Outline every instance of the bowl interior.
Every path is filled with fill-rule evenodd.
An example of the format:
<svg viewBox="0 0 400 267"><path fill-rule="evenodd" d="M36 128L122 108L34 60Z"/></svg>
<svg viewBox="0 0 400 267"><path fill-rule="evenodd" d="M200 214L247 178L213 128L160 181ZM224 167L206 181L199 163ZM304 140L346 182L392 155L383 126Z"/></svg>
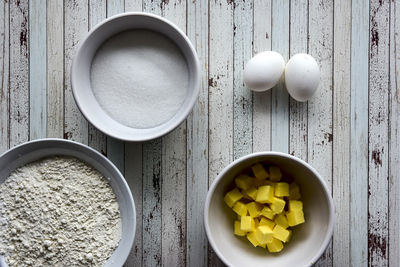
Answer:
<svg viewBox="0 0 400 267"><path fill-rule="evenodd" d="M197 98L199 81L199 69L197 55L188 38L177 28L169 22L159 17L145 13L126 13L122 15L118 15L107 20L92 30L82 43L74 60L71 74L71 78L74 96L79 108L86 118L97 128L110 136L127 141L143 141L152 139L164 135L178 126L187 116L191 110ZM91 87L91 67L92 61L97 51L104 42L116 34L133 29L142 29L160 33L172 40L180 49L186 60L188 68L189 78L189 86L187 95L182 105L175 115L168 121L154 128L138 129L126 126L118 122L109 116L100 106L95 97Z"/></svg>
<svg viewBox="0 0 400 267"><path fill-rule="evenodd" d="M93 150L87 147L71 141L60 140L56 139L45 139L40 141L33 141L17 147L7 152L0 157L0 184L4 182L11 172L17 168L29 163L45 157L59 155L75 157L87 163L96 169L107 178L110 178L110 183L118 201L120 211L122 227L122 232L121 239L118 246L104 266L122 266L128 256L133 243L136 226L136 217L133 199L129 189L124 179L119 172L105 157Z"/></svg>
<svg viewBox="0 0 400 267"><path fill-rule="evenodd" d="M305 266L312 265L318 256L321 250L324 250L327 243L330 238L331 233L330 228L333 226L332 209L330 205L330 200L323 186L316 175L302 163L291 158L277 155L259 155L257 156L248 158L235 165L224 173L212 192L210 190L211 197L209 203L208 212L206 206L206 227L208 227L208 237L213 248L225 262L230 266L277 266L281 267L286 266ZM268 253L265 249L259 247L255 248L244 238L239 238L233 235L233 223L237 215L224 203L223 198L227 191L231 190L234 177L258 161L279 166L284 174L291 175L300 186L302 197L304 204L305 223L294 228L293 235L291 241L286 244L282 252L275 254Z"/></svg>

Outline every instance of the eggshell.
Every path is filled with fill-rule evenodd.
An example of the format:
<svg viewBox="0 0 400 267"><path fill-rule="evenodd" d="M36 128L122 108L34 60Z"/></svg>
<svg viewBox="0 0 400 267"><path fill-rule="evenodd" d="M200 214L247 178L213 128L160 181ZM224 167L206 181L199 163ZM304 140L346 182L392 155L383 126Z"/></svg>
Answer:
<svg viewBox="0 0 400 267"><path fill-rule="evenodd" d="M309 100L318 88L320 77L320 70L318 64L314 58L308 54L300 53L292 56L286 65L285 72L285 81L287 90L291 97L298 101L303 102Z"/></svg>
<svg viewBox="0 0 400 267"><path fill-rule="evenodd" d="M282 56L278 53L274 51L265 51L255 55L246 65L244 71L244 82L251 90L259 92L268 90L276 85L280 79L283 73L285 65L285 62Z"/></svg>

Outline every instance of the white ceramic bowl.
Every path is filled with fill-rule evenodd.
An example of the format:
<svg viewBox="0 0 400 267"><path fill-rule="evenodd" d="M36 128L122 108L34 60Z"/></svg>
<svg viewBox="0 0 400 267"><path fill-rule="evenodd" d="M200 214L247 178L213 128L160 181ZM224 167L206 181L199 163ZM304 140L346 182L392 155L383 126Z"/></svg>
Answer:
<svg viewBox="0 0 400 267"><path fill-rule="evenodd" d="M126 260L129 254L133 244L136 226L136 213L133 199L129 188L123 176L111 161L95 150L85 145L72 141L60 139L49 139L31 141L15 147L9 150L0 156L0 184L4 182L11 172L17 168L29 163L45 157L59 155L70 156L75 157L87 163L96 169L106 177L110 179L110 184L117 198L120 211L122 226L122 232L121 239L118 246L110 258L106 262L105 267L122 266ZM0 266L3 266L1 262L2 260L0 256Z"/></svg>
<svg viewBox="0 0 400 267"><path fill-rule="evenodd" d="M260 266L277 267L310 266L315 263L327 247L333 233L334 217L334 209L333 202L328 189L322 177L307 163L293 156L277 152L261 152L245 156L235 161L229 165L220 173L211 186L208 193L205 206L205 228L209 242L220 259L229 266L249 266L256 267ZM282 251L276 254L268 253L267 250L259 247L255 248L247 241L236 237L233 233L233 225L236 215L223 201L223 197L234 182L234 177L257 162L264 162L279 166L285 172L292 176L300 186L302 197L304 204L305 223L294 228L292 239L287 243Z"/></svg>
<svg viewBox="0 0 400 267"><path fill-rule="evenodd" d="M140 12L118 14L105 20L92 29L81 43L73 60L71 72L71 81L73 94L78 107L85 117L89 121L97 128L106 134L115 138L127 141L144 141L153 139L164 135L171 131L184 121L192 109L196 101L199 92L200 76L200 71L199 62L195 50L187 36L176 26L167 20L161 17L152 14ZM92 91L90 78L92 61L97 50L106 40L119 33L134 29L145 29L160 33L172 40L179 47L187 62L189 75L189 86L187 95L182 105L174 116L168 121L154 128L140 129L129 127L118 122L112 118L101 108Z"/></svg>

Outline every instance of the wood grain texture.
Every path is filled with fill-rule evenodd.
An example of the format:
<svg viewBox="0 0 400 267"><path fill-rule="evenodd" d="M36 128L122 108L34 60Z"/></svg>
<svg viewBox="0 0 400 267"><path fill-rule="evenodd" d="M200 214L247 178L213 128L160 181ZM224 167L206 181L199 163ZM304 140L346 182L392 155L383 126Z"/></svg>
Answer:
<svg viewBox="0 0 400 267"><path fill-rule="evenodd" d="M64 55L64 81L65 85L64 98L64 138L74 140L86 144L88 143L88 123L79 110L72 95L72 89L70 79L70 72L73 56L75 55L79 42L84 38L88 31L88 0L79 1L69 0L64 1L64 44L65 48Z"/></svg>
<svg viewBox="0 0 400 267"><path fill-rule="evenodd" d="M341 207L335 209L335 214L336 218L333 239L333 265L338 267L343 266L350 266L350 190L350 122L350 86L351 82L350 78L351 62L350 54L351 48L351 11L351 2L344 0L334 1L334 29L333 80L333 153L332 193L335 207Z"/></svg>
<svg viewBox="0 0 400 267"><path fill-rule="evenodd" d="M185 236L186 230L186 146L187 137L186 120L174 130L162 138L162 180L161 184L162 196L162 242L161 246L162 254L162 266L184 266L186 261L186 240ZM163 16L172 22L184 32L186 32L186 2L178 0L171 0L162 2Z"/></svg>
<svg viewBox="0 0 400 267"><path fill-rule="evenodd" d="M308 139L307 132L308 122L308 102L299 102L289 96L289 130L290 134L289 149L289 153L304 160L307 160L307 149ZM298 53L308 53L308 4L308 0L290 1L290 38L289 43L290 57Z"/></svg>
<svg viewBox="0 0 400 267"><path fill-rule="evenodd" d="M208 188L208 31L208 3L205 1L187 1L187 35L191 40L197 52L200 62L200 69L202 74L198 100L187 120L187 161L186 202L186 266L207 266L207 255L208 243L204 228L203 217L203 210Z"/></svg>
<svg viewBox="0 0 400 267"><path fill-rule="evenodd" d="M400 205L400 180L399 182L400 172L398 166L400 166L400 98L399 93L400 87L400 1L395 1L391 2L390 27L390 54L389 58L390 64L389 68L390 72L390 82L389 123L389 215L388 219L389 225L389 237L388 266L396 266L400 261Z"/></svg>
<svg viewBox="0 0 400 267"><path fill-rule="evenodd" d="M143 257L142 266L161 266L161 241L162 236L161 232L162 228L161 205L161 184L162 180L161 171L161 139L156 139L156 140L144 143L143 146L143 191L142 195L143 199L142 231L143 241L142 240L143 248Z"/></svg>
<svg viewBox="0 0 400 267"><path fill-rule="evenodd" d="M159 138L143 144L143 209L143 215L142 219L143 227L142 232L143 257L142 266L162 266L162 216L162 195L161 186L163 177L162 176L162 138ZM162 15L161 2L160 0L143 0L143 11L153 13L157 15Z"/></svg>
<svg viewBox="0 0 400 267"><path fill-rule="evenodd" d="M46 63L47 59L46 14L43 14L43 10L46 10L46 0L39 0L35 1L29 1L29 49L29 86L30 98L29 109L30 140L41 138L45 138L47 134L47 82Z"/></svg>
<svg viewBox="0 0 400 267"><path fill-rule="evenodd" d="M231 51L233 51L233 7L234 3L229 1L211 1L209 4L209 79L208 83L209 87L209 186L222 169L233 160L233 63L233 55ZM220 266L221 262L209 246L209 266Z"/></svg>
<svg viewBox="0 0 400 267"><path fill-rule="evenodd" d="M243 73L244 67L248 60L250 60L252 56L253 28L253 1L235 1L233 32L234 36L233 59L234 63L233 70L234 79L233 88L233 103L234 127L233 131L234 137L234 160L252 152L252 95L251 90L244 85L243 78Z"/></svg>
<svg viewBox="0 0 400 267"><path fill-rule="evenodd" d="M29 23L28 19L29 13L29 7L28 2L22 2L14 0L9 2L10 32L9 38L10 42L9 59L10 76L9 103L9 139L10 147L17 145L29 140Z"/></svg>
<svg viewBox="0 0 400 267"><path fill-rule="evenodd" d="M388 262L388 181L388 118L389 70L389 25L390 5L390 1L370 1L370 41L369 94L369 182L368 193L369 197L368 206L368 220L369 266L386 266Z"/></svg>
<svg viewBox="0 0 400 267"><path fill-rule="evenodd" d="M100 22L106 18L107 12L107 0L89 0L88 5L89 3L89 12L88 16L89 20L89 31ZM101 132L94 127L89 121L88 124L88 145L94 148L104 155L108 154L107 153L107 139L106 135Z"/></svg>
<svg viewBox="0 0 400 267"><path fill-rule="evenodd" d="M289 97L284 85L283 79L272 89L272 114L271 121L272 125L271 142L272 143L271 147L273 151L277 151L287 153L289 148ZM290 4L288 0L274 0L272 3L272 50L280 53L287 63L289 56L289 12Z"/></svg>
<svg viewBox="0 0 400 267"><path fill-rule="evenodd" d="M116 166L123 174L124 172L124 142L109 136L108 135L106 139L107 151L107 156ZM107 0L106 11L107 9L107 17L110 17L117 14L125 12L124 11L124 0Z"/></svg>
<svg viewBox="0 0 400 267"><path fill-rule="evenodd" d="M142 11L142 7L143 5L142 0L125 0L125 12L140 11Z"/></svg>
<svg viewBox="0 0 400 267"><path fill-rule="evenodd" d="M253 152L266 151L271 149L271 111L272 101L271 94L273 91L269 90L265 92L253 92ZM253 9L253 54L257 54L259 52L271 50L271 34L272 0L254 0Z"/></svg>
<svg viewBox="0 0 400 267"><path fill-rule="evenodd" d="M320 174L325 180L331 191L332 187L332 88L332 77L333 33L333 1L321 1L309 1L309 53L319 62L320 68L320 81L319 88L315 94L308 103L308 161ZM327 249L316 265L319 266L332 266L332 247L330 244Z"/></svg>
<svg viewBox="0 0 400 267"><path fill-rule="evenodd" d="M63 138L64 134L64 20L64 9L63 0L48 0L47 3L47 69L47 136L52 137Z"/></svg>
<svg viewBox="0 0 400 267"><path fill-rule="evenodd" d="M0 3L0 154L6 151L9 147L9 62L9 40L9 2L4 1Z"/></svg>
<svg viewBox="0 0 400 267"><path fill-rule="evenodd" d="M368 182L366 178L368 175L368 83L369 33L369 0L353 0L352 5L351 56L351 102L350 127L351 131L350 142L350 162L351 166L350 173L350 190L351 194L350 211L350 261L351 266L366 266L368 262L368 192Z"/></svg>
<svg viewBox="0 0 400 267"><path fill-rule="evenodd" d="M142 143L126 142L125 145L125 178L131 190L134 199L136 212L136 225L135 238L133 246L129 256L124 266L129 267L142 266L142 255L143 251L142 242L143 225L142 220L143 213L142 206L143 208L142 195L142 187L143 183L142 176Z"/></svg>

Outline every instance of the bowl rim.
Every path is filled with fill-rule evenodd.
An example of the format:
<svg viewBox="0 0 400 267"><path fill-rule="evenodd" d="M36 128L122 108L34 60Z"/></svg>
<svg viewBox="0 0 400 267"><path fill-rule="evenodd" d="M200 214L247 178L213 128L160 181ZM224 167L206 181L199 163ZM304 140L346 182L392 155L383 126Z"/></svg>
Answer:
<svg viewBox="0 0 400 267"><path fill-rule="evenodd" d="M163 136L169 133L178 127L188 116L193 109L198 97L200 90L201 75L200 70L200 62L196 51L188 36L176 25L172 22L160 16L145 12L126 12L124 13L120 13L110 17L100 22L89 31L84 38L80 41L77 49L72 59L70 70L70 76L71 88L74 99L77 106L80 111L89 122L102 132L109 136L123 141L140 142L152 140ZM147 133L139 137L138 133L133 137L128 134L124 134L124 136L120 136L115 132L113 130L106 127L100 127L92 121L91 116L85 109L80 102L77 93L76 79L78 68L79 59L81 56L83 47L91 35L100 30L103 25L122 17L129 17L132 16L137 16L150 17L159 21L167 25L177 32L182 37L194 58L193 64L195 76L194 77L193 87L187 87L192 89L194 95L189 99L188 108L182 110L182 115L172 122L169 127L164 130L149 134ZM164 123L172 121L170 120Z"/></svg>
<svg viewBox="0 0 400 267"><path fill-rule="evenodd" d="M133 234L128 241L129 245L129 249L127 254L126 252L125 255L120 255L124 263L125 262L129 256L131 248L132 249L135 238L136 232L137 221L136 220L136 209L135 204L130 188L121 172L119 170L109 159L99 152L93 148L92 148L87 145L71 140L64 139L60 138L41 138L39 139L31 140L15 146L7 150L0 155L0 160L7 154L11 153L12 151L17 150L22 147L36 143L44 143L48 142L59 143L67 143L78 146L99 156L118 174L118 179L120 179L123 185L127 190L129 194L125 197L127 197L129 202L132 203L133 220L133 224L132 226L133 230ZM121 228L121 237L122 239L123 233ZM114 250L113 254L115 252L115 248ZM114 177L111 179L115 179Z"/></svg>
<svg viewBox="0 0 400 267"><path fill-rule="evenodd" d="M316 254L312 257L308 266L310 266L316 262L322 255L325 251L329 244L332 237L335 221L335 216L333 200L331 194L325 181L313 167L302 159L296 157L286 153L273 151L266 151L262 152L257 152L246 155L235 160L228 165L220 172L211 185L207 194L206 200L204 208L204 225L207 237L210 244L217 255L225 264L229 266L233 266L232 263L227 260L216 245L211 233L210 227L208 223L209 218L208 213L212 196L213 196L216 187L228 171L234 166L250 158L261 156L276 156L286 158L295 161L299 163L310 170L318 179L323 188L324 193L327 197L328 201L330 219L329 221L328 230L325 235L322 245Z"/></svg>

